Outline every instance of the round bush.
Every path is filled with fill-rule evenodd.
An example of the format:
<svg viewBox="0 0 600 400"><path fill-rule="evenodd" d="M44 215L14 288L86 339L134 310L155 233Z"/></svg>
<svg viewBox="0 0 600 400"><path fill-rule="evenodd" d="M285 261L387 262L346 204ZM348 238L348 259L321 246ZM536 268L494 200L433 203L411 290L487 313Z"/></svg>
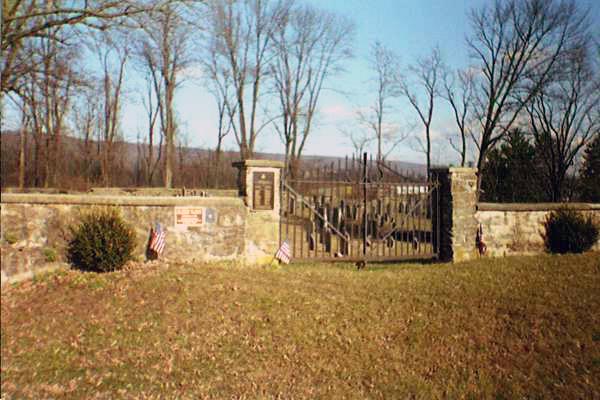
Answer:
<svg viewBox="0 0 600 400"><path fill-rule="evenodd" d="M560 209L551 213L546 222L546 247L549 252L562 254L567 253L580 253L589 250L595 243L598 237L598 228L594 226L591 218L586 218L576 211L567 209Z"/></svg>
<svg viewBox="0 0 600 400"><path fill-rule="evenodd" d="M80 224L71 228L72 238L68 245L67 256L69 262L77 268L87 271L106 272L120 269L126 262L132 258L132 254L135 244L135 234L114 209L105 211L95 211L84 216Z"/></svg>

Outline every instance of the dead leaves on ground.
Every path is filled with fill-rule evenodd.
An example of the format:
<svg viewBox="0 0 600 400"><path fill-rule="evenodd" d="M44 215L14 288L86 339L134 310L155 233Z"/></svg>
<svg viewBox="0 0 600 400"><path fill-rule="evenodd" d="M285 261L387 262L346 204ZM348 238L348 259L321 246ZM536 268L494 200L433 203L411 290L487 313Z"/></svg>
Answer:
<svg viewBox="0 0 600 400"><path fill-rule="evenodd" d="M397 270L386 269L363 272L331 266L284 267L276 271L215 266L131 264L122 272L100 275L63 271L2 290L2 392L13 397L100 398L271 397L458 397L468 394L479 397L499 395L522 397L532 393L586 398L598 386L597 369L599 316L588 311L600 308L600 280L589 258L575 256L537 259L519 258L490 266L485 261L453 266L399 266Z"/></svg>

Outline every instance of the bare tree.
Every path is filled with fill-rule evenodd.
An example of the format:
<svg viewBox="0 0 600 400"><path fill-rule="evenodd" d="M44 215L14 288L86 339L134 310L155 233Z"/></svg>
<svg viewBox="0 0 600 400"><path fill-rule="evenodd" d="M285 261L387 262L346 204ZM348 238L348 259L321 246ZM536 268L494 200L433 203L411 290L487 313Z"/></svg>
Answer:
<svg viewBox="0 0 600 400"><path fill-rule="evenodd" d="M127 36L119 36L115 39L113 34L101 33L92 44L96 49L101 70L100 84L97 88L101 99L100 105L101 109L101 137L99 142L101 174L101 178L103 186L109 186L113 184L113 173L115 158L115 143L119 135L123 89L126 67L131 51L127 43Z"/></svg>
<svg viewBox="0 0 600 400"><path fill-rule="evenodd" d="M292 175L297 171L297 165L312 128L320 95L327 78L341 69L341 63L351 55L351 45L354 26L348 20L334 14L308 6L292 7L286 18L279 19L279 24L273 32L274 59L271 68L275 92L280 104L281 123L275 125L285 146L285 161Z"/></svg>
<svg viewBox="0 0 600 400"><path fill-rule="evenodd" d="M364 129L360 128L339 128L340 132L349 139L353 149L353 157L358 160L362 159L364 153L367 149L369 145L374 139L370 134L366 133Z"/></svg>
<svg viewBox="0 0 600 400"><path fill-rule="evenodd" d="M38 188L42 183L41 170L41 159L43 138L42 123L42 119L39 101L39 90L35 76L30 72L27 86L25 86L21 93L20 98L22 101L22 112L29 116L27 125L27 129L33 137L33 185Z"/></svg>
<svg viewBox="0 0 600 400"><path fill-rule="evenodd" d="M569 0L496 0L494 3L473 11L471 15L472 35L467 41L474 60L481 70L481 75L476 79L474 102L474 116L479 123L479 128L472 136L478 151L477 168L481 171L484 165L487 153L506 133L526 106L548 79L553 67L568 47L572 47L572 43L578 41L584 31L580 28L585 26L585 17L578 10L574 2Z"/></svg>
<svg viewBox="0 0 600 400"><path fill-rule="evenodd" d="M579 153L600 130L600 121L598 114L600 103L600 94L597 89L599 78L598 73L594 74L590 62L587 43L573 50L564 62L557 63L556 73L553 78L538 90L526 109L537 150L541 152L548 195L554 201L561 201L565 199L565 182L568 170L573 166Z"/></svg>
<svg viewBox="0 0 600 400"><path fill-rule="evenodd" d="M189 51L190 27L184 19L180 8L175 5L167 5L162 7L160 12L150 13L139 20L144 32L141 43L141 47L138 51L140 58L152 77L155 97L158 106L162 132L165 139L164 161L165 165L164 172L164 186L170 189L173 185L173 172L175 164L175 142L176 126L174 108L175 91L182 84L181 71L190 64Z"/></svg>
<svg viewBox="0 0 600 400"><path fill-rule="evenodd" d="M162 99L162 87L158 83L156 72L154 65L149 64L145 75L146 89L145 93L142 97L142 103L146 113L147 127L147 133L143 141L147 150L140 147L140 152L144 162L143 167L144 181L146 185L153 186L155 174L162 158L163 142L164 137L161 129L157 130L157 122L160 111L160 102L158 99ZM158 146L156 142L157 132L159 136ZM155 149L157 154L154 155Z"/></svg>
<svg viewBox="0 0 600 400"><path fill-rule="evenodd" d="M45 165L46 175L45 187L56 187L62 174L62 169L65 159L63 156L62 139L67 134L66 118L71 106L73 92L77 83L74 71L68 61L74 59L73 54L62 54L54 53L54 59L44 64L44 83L43 92L45 115L45 122L47 138L51 142L47 145ZM58 77L54 80L52 76Z"/></svg>
<svg viewBox="0 0 600 400"><path fill-rule="evenodd" d="M26 175L26 164L27 142L27 130L29 126L29 121L30 117L23 109L21 112L21 122L19 134L19 156L18 179L18 186L20 190L24 189L25 185Z"/></svg>
<svg viewBox="0 0 600 400"><path fill-rule="evenodd" d="M178 185L185 188L185 182L188 181L186 174L187 170L186 165L189 158L189 135L187 131L181 131L177 136L177 156L178 178Z"/></svg>
<svg viewBox="0 0 600 400"><path fill-rule="evenodd" d="M217 108L218 115L216 137L217 135L217 143L215 149L215 172L213 175L213 186L217 188L220 184L221 168L221 161L223 140L234 128L234 119L236 115L237 104L232 93L233 89L233 83L231 75L227 67L220 64L219 51L218 47L219 41L214 38L205 38L205 42L206 46L203 59L201 63L205 73L205 78L204 83L214 98Z"/></svg>
<svg viewBox="0 0 600 400"><path fill-rule="evenodd" d="M34 135L34 184L54 185L59 183L59 176L67 161L59 154L62 150L61 139L67 130L65 125L74 92L82 81L71 64L76 60L78 51L74 38L78 41L91 31L96 30L101 31L124 24L131 16L142 13L172 1L168 0L153 4L136 0L105 1L101 0L15 0L11 1L5 0L2 5L1 49L2 53L0 85L0 108L6 94L21 96L22 109L26 111L29 131ZM59 58L52 58L50 54L57 51L61 54ZM43 162L44 172L40 169Z"/></svg>
<svg viewBox="0 0 600 400"><path fill-rule="evenodd" d="M228 100L227 93L223 93L221 97L217 92L213 92L214 94L218 112L217 133L217 143L215 149L215 172L213 175L213 187L219 187L220 183L221 167L221 160L223 149L223 141L229 134L232 130L234 114L235 114L235 109L231 110L230 108L231 104Z"/></svg>
<svg viewBox="0 0 600 400"><path fill-rule="evenodd" d="M31 116L27 107L27 103L25 103L25 97L23 96L15 98L9 95L9 98L20 113L19 137L18 160L18 187L21 191L25 187L26 181L27 156L28 140L28 131L31 125Z"/></svg>
<svg viewBox="0 0 600 400"><path fill-rule="evenodd" d="M442 77L442 72L444 68L438 47L434 48L429 56L417 59L417 63L408 67L408 74L400 78L399 87L400 94L406 98L417 113L420 120L424 127L425 145L420 138L416 138L426 156L427 174L431 168L431 147L432 143L431 132L431 128L435 102L435 99L440 96L440 91L439 87ZM419 91L423 94L419 97Z"/></svg>
<svg viewBox="0 0 600 400"><path fill-rule="evenodd" d="M209 36L215 41L213 47L219 67L218 72L230 76L234 96L235 112L236 117L233 129L242 159L252 158L257 136L270 121L259 122L260 104L262 85L268 71L268 51L275 28L280 24L279 20L286 17L290 6L290 0L248 0L244 1L225 0L209 2L208 23ZM245 90L249 88L249 95Z"/></svg>
<svg viewBox="0 0 600 400"><path fill-rule="evenodd" d="M474 85L473 72L469 69L465 70L458 70L454 72L447 72L444 77L444 91L442 95L449 103L452 109L458 131L459 139L459 144L455 143L452 136L448 138L450 145L460 155L460 167L466 166L467 142L471 135L472 115L472 100Z"/></svg>
<svg viewBox="0 0 600 400"><path fill-rule="evenodd" d="M134 0L121 0L117 1L93 0L54 1L50 0L18 0L10 1L4 0L2 6L2 26L1 35L2 67L0 85L2 95L11 92L19 94L27 83L23 78L31 72L39 69L40 64L28 57L28 52L31 42L43 38L50 42L65 43L65 36L56 35L57 30L84 28L104 30L112 26L120 24L128 17L145 12L154 7L161 7L161 3L149 6L145 2Z"/></svg>
<svg viewBox="0 0 600 400"><path fill-rule="evenodd" d="M28 84L21 88L20 96L23 103L22 110L29 115L28 119L34 135L35 155L35 183L39 186L43 182L44 187L56 186L59 182L64 159L61 154L63 150L61 144L66 128L66 117L71 106L73 90L77 84L77 78L73 67L76 63L76 54L73 49L62 45L56 41L43 37L28 43L28 53L32 58L32 63L36 63L41 68L34 70L29 70L27 75L21 78ZM52 33L56 37L60 36L61 32L56 27ZM43 161L43 174L41 170Z"/></svg>
<svg viewBox="0 0 600 400"><path fill-rule="evenodd" d="M229 111L231 105L228 99L227 94L225 91L221 96L215 93L215 98L218 112L217 133L217 143L215 148L216 160L216 165L220 167L220 157L222 153L223 140L230 133L232 129L234 110Z"/></svg>
<svg viewBox="0 0 600 400"><path fill-rule="evenodd" d="M407 138L407 134L401 131L399 126L386 120L389 114L392 110L391 101L399 95L398 84L398 75L400 71L400 65L398 57L389 49L379 42L375 42L371 48L370 66L375 75L373 79L374 83L375 99L373 104L369 107L367 111L358 111L359 122L367 128L372 134L372 136L376 143L377 149L376 157L378 162L383 162L387 156L391 153L398 144Z"/></svg>
<svg viewBox="0 0 600 400"><path fill-rule="evenodd" d="M100 141L101 137L102 121L101 96L98 96L98 89L93 85L89 85L79 92L74 104L72 116L73 124L77 129L74 133L77 133L82 141L80 147L80 153L82 157L79 173L83 173L84 184L88 188L97 177L97 171L95 167L99 161L97 156L94 152L94 141Z"/></svg>

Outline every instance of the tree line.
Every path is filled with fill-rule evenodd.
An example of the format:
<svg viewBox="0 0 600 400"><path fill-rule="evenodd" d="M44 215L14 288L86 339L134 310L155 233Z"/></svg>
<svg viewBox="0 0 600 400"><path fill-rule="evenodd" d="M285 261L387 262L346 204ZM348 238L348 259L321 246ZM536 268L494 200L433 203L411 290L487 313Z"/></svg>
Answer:
<svg viewBox="0 0 600 400"><path fill-rule="evenodd" d="M552 170L547 167L552 162L545 153L545 147L537 147L531 142L527 140L528 134L517 128L508 132L507 136L495 147L491 150L482 173L481 197L483 201L504 203L517 202L556 202L557 188L560 188L562 197L558 200L572 200L588 202L600 202L600 135L596 135L585 148L582 155L582 161L576 170L577 174L571 174L567 176L560 182L560 187L549 184L553 179Z"/></svg>
<svg viewBox="0 0 600 400"><path fill-rule="evenodd" d="M470 158L479 171L478 188L484 199L521 201L532 199L531 195L513 196L494 192L502 186L492 185L493 180L502 181L498 168L498 157L505 157L508 166L518 162L507 148L526 146L530 154L515 152L515 157L523 157L535 165L539 186L526 186L525 191L542 186L537 201L560 201L578 197L573 183L583 150L588 146L590 155L595 150L591 142L597 139L600 129L600 44L588 18L588 10L579 8L573 1L497 0L470 12L471 32L466 41L470 54L468 68L454 69L446 65L438 47L403 68L399 57L381 43L375 43L371 53L372 69L375 76L375 102L368 110L358 114L365 130L350 135L356 148L363 148L371 141L375 141L378 160L385 159L389 150L408 137L407 131L416 134L412 139L424 154L428 172L432 166L431 155L435 139L432 133L432 123L441 101L449 105L455 121L454 134L447 136L438 146L448 145L457 153L459 166L466 166ZM418 117L416 125L406 130L388 123L396 111L389 104L397 99L403 99ZM511 176L521 176L523 182L532 176L533 169L510 170ZM598 185L599 176L588 182Z"/></svg>
<svg viewBox="0 0 600 400"><path fill-rule="evenodd" d="M2 14L2 102L17 108L20 121L17 164L17 185L43 187L68 186L75 178L87 185L133 184L171 187L191 180L178 174L194 174L199 165L218 171L204 181L210 186L233 178L222 149L225 138L234 137L241 159L255 158L257 138L270 129L280 137L288 173L297 174L307 141L319 134L314 124L322 94L331 78L343 72L344 63L353 55L355 24L346 17L294 0L94 0L4 0ZM558 201L573 197L573 180L584 151L598 135L600 124L600 45L586 11L571 0L497 0L470 11L470 30L466 42L470 55L467 69L454 69L447 65L438 46L411 62L405 62L382 42L373 43L370 55L372 104L357 110L353 129L343 129L358 153L373 147L378 162L385 162L401 142L410 139L417 150L422 151L428 171L432 168L432 153L437 146L454 148L460 167L472 160L480 172L479 188L489 195L494 179L499 180L498 156L508 157L502 148L531 146L547 200ZM185 153L187 141L173 102L192 69L201 69L203 88L213 95L219 118L213 132L217 145L204 159ZM139 131L131 179L123 180L124 162L133 155L124 151L122 122L124 102L134 95L143 106L145 123ZM454 132L441 142L431 131L442 102L450 107L455 123ZM145 82L129 94L126 82L133 73ZM412 111L415 123L397 123L401 108ZM76 155L64 143L68 136L81 139Z"/></svg>

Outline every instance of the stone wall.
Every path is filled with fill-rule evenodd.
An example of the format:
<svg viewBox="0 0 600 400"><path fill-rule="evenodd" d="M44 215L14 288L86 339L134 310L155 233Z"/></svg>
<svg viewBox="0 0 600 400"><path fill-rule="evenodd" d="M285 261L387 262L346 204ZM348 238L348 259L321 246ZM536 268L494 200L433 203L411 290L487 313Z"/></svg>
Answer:
<svg viewBox="0 0 600 400"><path fill-rule="evenodd" d="M486 255L493 257L512 255L531 255L545 252L544 242L545 232L544 224L548 216L552 211L565 206L561 204L511 204L479 203L475 215L478 224L481 224L487 249ZM591 216L597 226L600 226L600 204L592 204L570 203L568 207L579 211L583 214ZM600 239L592 249L600 251Z"/></svg>
<svg viewBox="0 0 600 400"><path fill-rule="evenodd" d="M137 243L134 257L144 260L151 227L157 221L163 225L167 233L167 243L161 259L185 262L235 260L241 263L258 263L270 260L278 247L278 214L271 212L256 212L249 209L240 197L167 197L13 194L3 193L0 206L1 225L0 240L2 283L29 277L39 271L65 261L65 250L69 236L69 226L78 221L83 214L99 208L118 207L124 219L134 227ZM201 210L204 214L210 209L214 218L207 218L196 226L176 224L175 211L190 208Z"/></svg>
<svg viewBox="0 0 600 400"><path fill-rule="evenodd" d="M234 165L240 169L240 184L239 197L228 191L223 193L226 197L212 197L206 193L156 193L149 189L153 196L145 196L144 189L122 195L113 195L123 189L99 190L92 194L3 193L0 206L1 225L0 244L2 284L14 280L30 277L37 272L64 262L70 227L79 221L82 215L98 208L117 207L127 222L133 225L136 235L135 257L142 261L145 257L151 227L158 222L166 228L168 244L160 258L168 261L195 262L230 260L247 264L271 262L279 244L280 173L283 163L261 160L247 160ZM475 241L477 229L481 223L488 255L493 257L514 254L533 254L544 252L544 223L549 213L562 205L554 204L493 204L476 202L477 178L475 168L442 168L431 171L439 183L432 194L438 202L433 208L433 225L434 244L439 246L439 259L443 261L461 261L478 257ZM569 206L591 216L600 226L600 204L570 204ZM600 251L600 241L593 248Z"/></svg>
<svg viewBox="0 0 600 400"><path fill-rule="evenodd" d="M434 243L439 245L439 260L459 262L479 257L476 244L477 228L481 225L487 250L486 256L497 257L509 255L531 255L545 252L545 229L544 224L550 212L565 206L579 211L583 214L591 216L596 225L600 227L600 204L582 204L578 203L562 204L507 204L477 203L477 177L475 168L433 168L433 175L438 181L438 187L434 193L434 198L438 199L439 205L434 208L434 232ZM600 251L600 239L592 249Z"/></svg>

